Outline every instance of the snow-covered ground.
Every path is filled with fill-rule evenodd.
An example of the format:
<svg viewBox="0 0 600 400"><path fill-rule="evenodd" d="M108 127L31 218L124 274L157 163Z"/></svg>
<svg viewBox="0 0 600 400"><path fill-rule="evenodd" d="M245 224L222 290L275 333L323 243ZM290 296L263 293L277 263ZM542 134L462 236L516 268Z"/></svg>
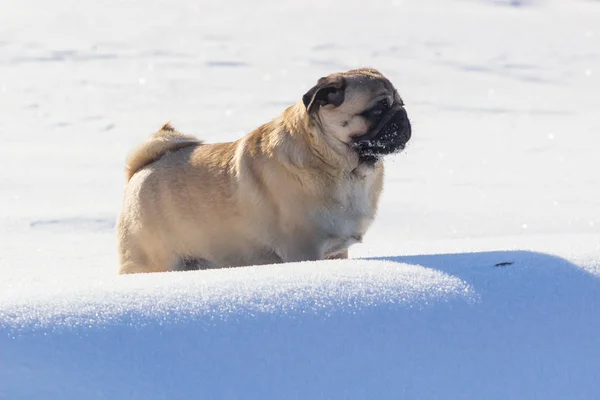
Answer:
<svg viewBox="0 0 600 400"><path fill-rule="evenodd" d="M0 14L0 399L11 399L598 399L600 390L600 2L589 0L486 1L482 0L296 1L148 1L3 0ZM323 75L360 66L375 66L391 79L404 99L413 124L413 137L406 153L388 159L385 188L379 215L363 243L352 248L350 260L181 273L117 276L114 224L122 196L124 159L129 150L169 119L180 130L210 141L232 140L269 119L294 102Z"/></svg>

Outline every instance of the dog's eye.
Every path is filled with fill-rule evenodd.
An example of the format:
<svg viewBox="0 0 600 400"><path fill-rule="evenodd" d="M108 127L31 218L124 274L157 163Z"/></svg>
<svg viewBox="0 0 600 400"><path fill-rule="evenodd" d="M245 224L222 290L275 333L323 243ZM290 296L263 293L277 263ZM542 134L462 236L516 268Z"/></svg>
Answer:
<svg viewBox="0 0 600 400"><path fill-rule="evenodd" d="M384 110L382 108L378 107L371 111L371 115L376 116L374 117L378 117L382 115L383 115Z"/></svg>
<svg viewBox="0 0 600 400"><path fill-rule="evenodd" d="M373 117L377 118L382 116L389 108L389 107L388 103L386 99L382 99L372 108L364 113L365 116L369 117Z"/></svg>

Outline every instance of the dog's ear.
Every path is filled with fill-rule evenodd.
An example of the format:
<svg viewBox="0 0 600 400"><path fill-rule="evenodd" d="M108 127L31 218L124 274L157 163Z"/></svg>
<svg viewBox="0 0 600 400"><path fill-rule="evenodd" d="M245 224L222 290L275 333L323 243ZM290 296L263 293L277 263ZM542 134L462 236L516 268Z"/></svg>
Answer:
<svg viewBox="0 0 600 400"><path fill-rule="evenodd" d="M303 95L303 102L309 114L310 113L322 106L329 104L333 105L336 107L340 105L344 102L346 83L345 79L342 77L330 78L332 77L324 77L319 79L318 83L306 93Z"/></svg>

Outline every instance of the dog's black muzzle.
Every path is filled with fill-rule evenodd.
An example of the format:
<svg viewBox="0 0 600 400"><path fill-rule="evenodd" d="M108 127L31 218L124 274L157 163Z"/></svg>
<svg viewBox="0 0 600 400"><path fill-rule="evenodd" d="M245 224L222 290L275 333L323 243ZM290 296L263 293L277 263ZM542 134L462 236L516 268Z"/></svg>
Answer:
<svg viewBox="0 0 600 400"><path fill-rule="evenodd" d="M360 162L373 163L382 156L398 152L404 149L411 136L411 125L407 115L406 110L402 107L394 107L384 115L379 123L366 134L354 138L351 145L358 153Z"/></svg>

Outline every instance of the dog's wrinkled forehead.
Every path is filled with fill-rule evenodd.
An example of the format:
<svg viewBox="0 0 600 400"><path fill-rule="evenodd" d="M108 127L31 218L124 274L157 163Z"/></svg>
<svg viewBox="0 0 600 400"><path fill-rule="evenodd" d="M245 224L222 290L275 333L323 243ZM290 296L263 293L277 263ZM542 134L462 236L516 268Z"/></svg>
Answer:
<svg viewBox="0 0 600 400"><path fill-rule="evenodd" d="M373 70L356 70L359 72L350 71L342 75L347 85L345 100L343 104L344 111L355 112L360 112L371 105L373 101L388 97L391 103L393 100L395 90L390 81L378 72Z"/></svg>
<svg viewBox="0 0 600 400"><path fill-rule="evenodd" d="M317 110L322 106L330 105L336 107L342 106L344 111L353 112L359 112L368 107L371 101L388 96L392 102L395 95L395 90L391 82L378 71L371 68L362 68L344 72L340 72L329 75L320 79L317 84L304 95L303 100L309 112Z"/></svg>
<svg viewBox="0 0 600 400"><path fill-rule="evenodd" d="M393 90L393 87L387 78L377 70L369 68L362 68L343 72L338 74L358 89L369 90L384 89Z"/></svg>

